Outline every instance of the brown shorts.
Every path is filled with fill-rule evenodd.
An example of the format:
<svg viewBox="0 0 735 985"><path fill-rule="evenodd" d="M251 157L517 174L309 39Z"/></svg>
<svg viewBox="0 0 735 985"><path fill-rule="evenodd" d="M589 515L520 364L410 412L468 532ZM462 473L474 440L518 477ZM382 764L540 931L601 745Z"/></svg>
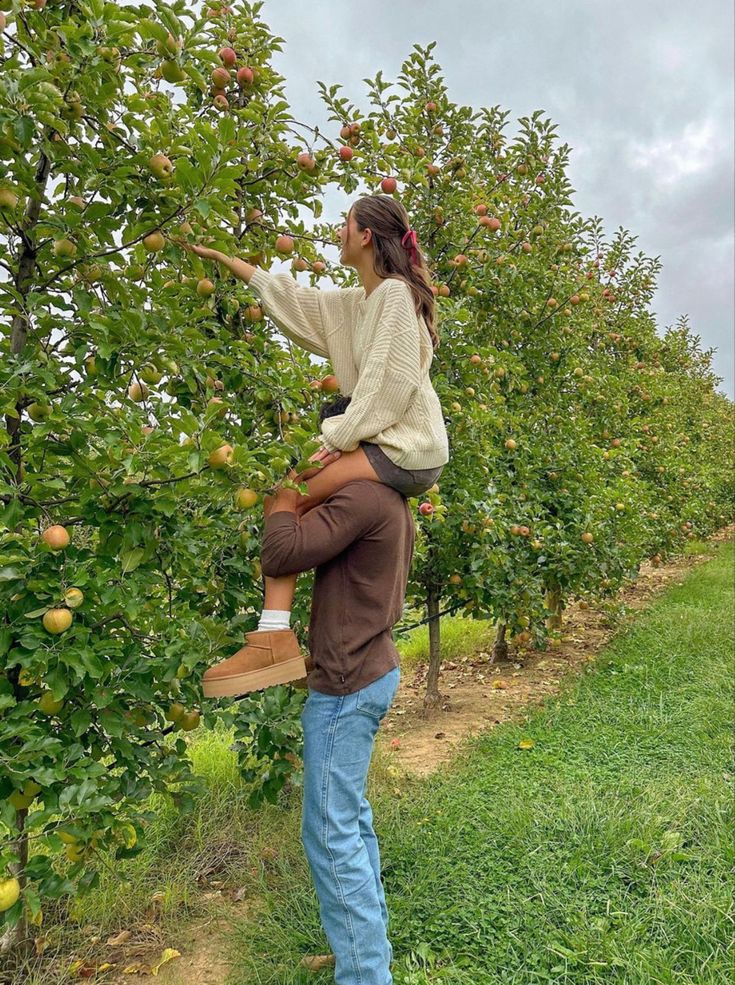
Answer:
<svg viewBox="0 0 735 985"><path fill-rule="evenodd" d="M408 498L420 495L427 491L438 479L443 470L444 466L418 470L410 470L402 468L394 464L379 445L371 442L361 441L360 444L378 476L381 482L392 487Z"/></svg>

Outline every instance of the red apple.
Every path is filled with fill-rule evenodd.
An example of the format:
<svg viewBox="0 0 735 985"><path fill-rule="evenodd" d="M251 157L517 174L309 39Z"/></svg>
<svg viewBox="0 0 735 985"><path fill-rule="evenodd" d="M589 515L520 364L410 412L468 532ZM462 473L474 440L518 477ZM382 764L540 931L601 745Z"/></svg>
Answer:
<svg viewBox="0 0 735 985"><path fill-rule="evenodd" d="M301 152L297 158L297 164L304 170L313 171L316 166L316 160L307 152Z"/></svg>
<svg viewBox="0 0 735 985"><path fill-rule="evenodd" d="M64 526L60 525L53 525L48 527L42 532L41 537L42 541L48 545L53 550L60 550L66 548L70 542L70 537L68 532Z"/></svg>
<svg viewBox="0 0 735 985"><path fill-rule="evenodd" d="M227 46L220 49L218 53L218 56L225 67L230 68L234 66L237 60L237 55L233 48Z"/></svg>
<svg viewBox="0 0 735 985"><path fill-rule="evenodd" d="M212 81L215 86L219 88L223 88L230 84L231 80L230 72L225 67L218 67L213 69L211 75Z"/></svg>
<svg viewBox="0 0 735 985"><path fill-rule="evenodd" d="M351 146L344 145L340 147L339 154L340 158L344 161L349 161L353 158L354 152Z"/></svg>
<svg viewBox="0 0 735 985"><path fill-rule="evenodd" d="M236 78L238 83L241 87L252 84L254 79L253 70L246 66L244 66L237 70Z"/></svg>
<svg viewBox="0 0 735 985"><path fill-rule="evenodd" d="M275 248L278 253L289 254L293 252L295 244L293 238L287 235L281 235L276 239Z"/></svg>
<svg viewBox="0 0 735 985"><path fill-rule="evenodd" d="M395 178L391 177L385 177L381 182L381 188L384 193L388 194L392 194L396 190L397 186L397 182Z"/></svg>

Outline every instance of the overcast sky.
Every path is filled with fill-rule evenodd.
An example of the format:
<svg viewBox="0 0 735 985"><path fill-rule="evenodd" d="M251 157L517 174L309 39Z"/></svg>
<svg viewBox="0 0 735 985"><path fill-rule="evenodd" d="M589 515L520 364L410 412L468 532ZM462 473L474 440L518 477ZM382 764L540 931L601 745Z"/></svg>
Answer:
<svg viewBox="0 0 735 985"><path fill-rule="evenodd" d="M442 70L450 101L475 108L497 105L509 112L506 135L516 135L516 120L540 108L557 126L557 143L571 146L568 176L574 190L573 208L585 216L600 215L608 241L621 225L637 238L632 251L660 257L663 265L653 303L660 334L685 314L703 349L715 347L714 371L724 379L718 389L734 397L734 117L733 0L587 0L535 0L501 4L486 0L372 0L368 2L321 0L273 0L264 4L260 16L286 44L273 57L273 67L286 78L285 91L295 118L337 138L339 125L329 121L316 81L344 86L339 92L367 114L371 109L364 79L382 69L384 81L393 82L414 44L437 43L432 55ZM323 220L337 221L350 200L337 189L326 196ZM328 248L324 255L337 262L339 252Z"/></svg>

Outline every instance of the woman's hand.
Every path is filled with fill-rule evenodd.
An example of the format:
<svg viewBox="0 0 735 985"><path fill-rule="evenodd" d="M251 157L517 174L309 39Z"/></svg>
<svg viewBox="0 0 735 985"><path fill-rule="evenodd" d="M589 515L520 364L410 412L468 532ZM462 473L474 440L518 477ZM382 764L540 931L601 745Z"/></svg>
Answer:
<svg viewBox="0 0 735 985"><path fill-rule="evenodd" d="M296 482L306 481L319 473L322 469L338 459L341 454L340 450L333 453L322 447L307 460L310 461L318 461L322 463L321 467L308 469L297 475L293 469L289 472L288 477Z"/></svg>
<svg viewBox="0 0 735 985"><path fill-rule="evenodd" d="M231 259L220 251L216 250L196 244L189 243L181 239L172 237L173 241L186 250L195 254L204 259L208 259L227 264Z"/></svg>

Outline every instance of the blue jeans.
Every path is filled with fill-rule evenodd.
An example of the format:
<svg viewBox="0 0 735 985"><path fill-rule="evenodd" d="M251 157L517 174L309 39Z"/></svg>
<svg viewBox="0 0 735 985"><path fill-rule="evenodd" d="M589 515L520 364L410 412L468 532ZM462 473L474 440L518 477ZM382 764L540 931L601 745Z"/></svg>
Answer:
<svg viewBox="0 0 735 985"><path fill-rule="evenodd" d="M388 914L381 880L378 842L372 824L372 809L364 793L376 734L399 686L400 670L397 666L363 688L346 696L330 696L309 688L301 716L304 733L304 772L301 835L319 902L321 922L335 957L335 985L392 985L390 969L393 953L387 934Z"/></svg>

